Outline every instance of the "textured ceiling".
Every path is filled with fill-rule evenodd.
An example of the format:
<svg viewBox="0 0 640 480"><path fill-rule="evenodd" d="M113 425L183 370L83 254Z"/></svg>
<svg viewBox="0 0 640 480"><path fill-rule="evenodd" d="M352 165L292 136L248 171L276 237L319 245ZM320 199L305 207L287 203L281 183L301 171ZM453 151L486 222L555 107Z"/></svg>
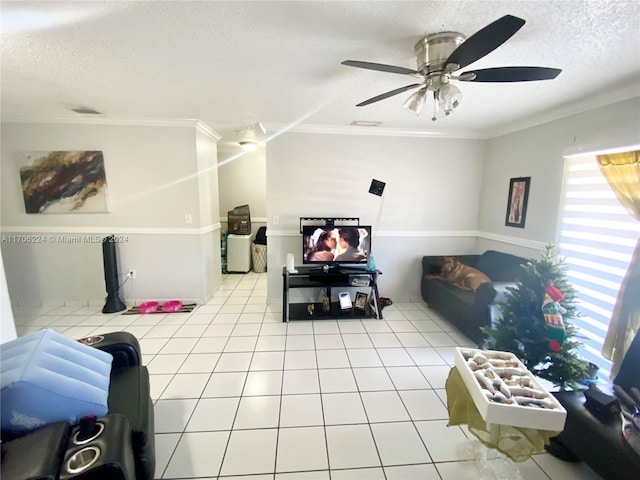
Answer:
<svg viewBox="0 0 640 480"><path fill-rule="evenodd" d="M640 94L640 1L401 1L379 2L248 1L44 2L0 2L2 25L1 68L2 118L71 115L70 107L90 107L111 118L199 119L217 131L227 132L258 121L269 126L301 125L307 128L332 128L348 126L353 120L380 121L382 125L376 128L451 134L493 135L539 119ZM472 65L468 69L515 65L556 67L564 70L557 80L507 84L457 83L464 95L461 106L450 116L432 123L430 104L419 117L401 107L410 92L364 107L355 107L361 100L415 82L412 77L340 66L341 60L354 59L416 68L413 45L426 34L452 29L468 36L507 13L527 20L523 28L503 45Z"/></svg>

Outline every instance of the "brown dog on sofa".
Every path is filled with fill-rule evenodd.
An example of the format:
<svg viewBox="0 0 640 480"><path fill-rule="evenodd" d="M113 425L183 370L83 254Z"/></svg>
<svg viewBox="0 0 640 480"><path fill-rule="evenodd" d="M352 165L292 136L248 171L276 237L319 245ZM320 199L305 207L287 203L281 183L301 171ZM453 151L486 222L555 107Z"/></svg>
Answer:
<svg viewBox="0 0 640 480"><path fill-rule="evenodd" d="M446 281L464 290L476 291L481 284L491 282L490 278L480 271L474 268L461 263L456 257L448 256L442 258L442 266L440 274L426 275L430 279L438 279Z"/></svg>

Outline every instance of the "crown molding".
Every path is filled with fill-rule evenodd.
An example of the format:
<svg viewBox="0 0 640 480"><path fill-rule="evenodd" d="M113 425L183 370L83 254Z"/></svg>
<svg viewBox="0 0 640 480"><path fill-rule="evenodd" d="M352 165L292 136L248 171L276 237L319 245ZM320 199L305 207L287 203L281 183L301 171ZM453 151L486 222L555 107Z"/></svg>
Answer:
<svg viewBox="0 0 640 480"><path fill-rule="evenodd" d="M197 119L135 118L111 117L100 115L91 116L87 115L71 114L67 115L33 116L2 116L1 123L31 123L97 125L130 126L176 127L185 127L194 128L201 132L218 140L222 138L220 135L203 122Z"/></svg>
<svg viewBox="0 0 640 480"><path fill-rule="evenodd" d="M640 82L636 82L626 85L614 90L605 90L594 95L585 97L578 101L545 111L524 120L511 122L506 127L493 130L486 132L484 138L490 139L524 130L585 112L591 110L634 98L640 97Z"/></svg>
<svg viewBox="0 0 640 480"><path fill-rule="evenodd" d="M305 133L320 134L378 136L403 137L432 138L484 139L488 137L474 131L437 131L413 129L371 127L315 124L293 124L271 123L264 123L263 125L267 131L267 141L284 133Z"/></svg>

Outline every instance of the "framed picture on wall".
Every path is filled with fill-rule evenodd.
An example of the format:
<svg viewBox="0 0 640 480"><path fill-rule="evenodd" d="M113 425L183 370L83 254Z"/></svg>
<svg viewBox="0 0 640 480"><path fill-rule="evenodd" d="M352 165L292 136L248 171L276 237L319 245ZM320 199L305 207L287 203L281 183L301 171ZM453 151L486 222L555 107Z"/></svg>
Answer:
<svg viewBox="0 0 640 480"><path fill-rule="evenodd" d="M529 190L531 177L510 178L508 199L505 225L513 227L524 228L525 224Z"/></svg>

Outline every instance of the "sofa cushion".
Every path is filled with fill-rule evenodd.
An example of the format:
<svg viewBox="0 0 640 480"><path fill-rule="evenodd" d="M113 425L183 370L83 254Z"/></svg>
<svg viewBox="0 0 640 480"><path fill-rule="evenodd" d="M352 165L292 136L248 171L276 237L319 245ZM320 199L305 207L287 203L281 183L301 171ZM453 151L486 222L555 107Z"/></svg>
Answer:
<svg viewBox="0 0 640 480"><path fill-rule="evenodd" d="M474 267L484 273L490 278L492 282L512 282L519 274L522 266L527 260L521 257L491 250L487 250L479 257Z"/></svg>

